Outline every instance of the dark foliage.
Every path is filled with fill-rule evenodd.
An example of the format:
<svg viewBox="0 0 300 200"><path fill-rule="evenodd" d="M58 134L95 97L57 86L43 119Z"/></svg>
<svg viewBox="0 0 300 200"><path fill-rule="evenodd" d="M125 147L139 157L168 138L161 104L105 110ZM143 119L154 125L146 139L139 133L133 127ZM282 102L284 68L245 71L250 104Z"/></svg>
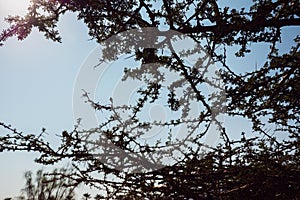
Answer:
<svg viewBox="0 0 300 200"><path fill-rule="evenodd" d="M221 7L216 0L161 1L137 0L96 1L90 0L83 1L69 0L32 0L28 13L25 17L7 17L11 26L0 34L0 43L15 35L22 41L28 36L33 28L37 28L47 39L62 42L56 27L60 16L70 11L78 14L78 20L83 20L89 29L90 36L104 46L103 61L116 60L118 56L127 53L133 54L136 60L141 61L141 66L136 69L124 69L124 79L140 79L147 85L138 91L139 97L134 105L115 106L112 98L109 105L103 105L93 100L85 92L86 102L109 117L96 128L88 130L80 130L76 125L73 131L62 131L60 148L54 149L40 137L19 132L5 123L0 124L10 133L0 136L0 151L34 151L42 154L35 160L45 165L54 164L63 159L71 159L75 170L68 174L58 171L52 176L58 176L99 189L99 194L95 199L252 199L300 199L300 109L300 67L299 37L295 37L295 44L288 53L279 54L277 46L280 41L283 27L300 25L300 4L298 0L254 0L250 7L238 10L227 7ZM213 60L223 66L219 74L224 82L226 90L226 98L224 102L219 100L223 93L211 97L214 101L209 101L199 88L207 82L198 68L184 64L184 57L195 53L195 49L190 49L181 54L173 51L173 47L167 40L165 43L171 54L160 53L161 48L140 48L137 43L147 38L150 43L157 43L157 37L143 36L142 32L129 37L124 31L152 27L158 27L164 23L171 30L186 35L202 46ZM250 45L254 43L270 44L269 55L264 65L254 70L240 74L235 73L233 67L227 65L227 48L232 47L240 47L235 56L242 57L251 52ZM183 124L187 125L189 140L160 142L151 145L139 143L138 139L141 134L157 126L166 127L168 131L162 137L168 138L173 133L171 129ZM151 122L141 120L139 114L147 105L158 100L163 95L167 96L166 103L171 111L179 111L183 114L176 119L163 122L159 121ZM158 160L171 149L180 146L189 151L180 151L181 155L173 165L142 173L117 170L115 165L123 162L122 169L126 169L133 159L137 163L143 162L145 168L152 169L152 161L145 164L146 160ZM252 121L252 133L229 133L216 118L215 111L221 112L223 102L227 107L227 114L231 116L241 116ZM200 126L210 127L212 122L216 123L221 133L222 142L216 147L207 148L205 153L202 149L201 138L207 133L207 129L200 131ZM177 73L180 77L169 85L166 95L163 91L164 76L160 73L160 69ZM97 134L97 145L103 147L106 163L97 158L90 145L95 144L89 139ZM190 101L196 101L201 107L197 117L187 120L183 117L189 110ZM274 134L270 134L264 128L268 125L275 125ZM131 158L122 158L122 152L133 153ZM241 135L240 140L231 140L230 134ZM119 34L117 41L106 42L115 34ZM275 137L277 133L283 134L286 140L279 140ZM128 119L121 118L122 111L128 112ZM115 147L108 146L104 138L107 138ZM147 67L149 63L156 63L151 69ZM219 87L218 81L209 84ZM176 93L181 88L187 93ZM152 157L155 150L156 156ZM90 198L88 193L85 198Z"/></svg>

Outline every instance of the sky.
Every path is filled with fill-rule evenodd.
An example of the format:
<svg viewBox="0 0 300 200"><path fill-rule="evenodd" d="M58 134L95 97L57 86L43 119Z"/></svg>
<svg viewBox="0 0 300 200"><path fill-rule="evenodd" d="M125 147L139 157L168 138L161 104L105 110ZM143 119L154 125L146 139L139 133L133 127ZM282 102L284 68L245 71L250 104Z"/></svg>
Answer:
<svg viewBox="0 0 300 200"><path fill-rule="evenodd" d="M0 50L0 89L1 93L0 106L0 121L5 122L25 133L32 133L36 134L41 132L42 128L46 128L48 135L50 141L57 142L53 136L60 133L64 130L72 130L74 124L72 106L73 87L76 77L81 65L89 54L97 45L94 41L90 41L87 30L83 23L77 21L75 15L69 14L62 18L59 27L63 40L63 44L53 42L45 39L43 35L34 30L30 36L25 40L20 42L13 38L9 39ZM32 162L37 155L30 153L0 153L0 199L18 194L25 181L24 176L24 172L28 170L35 170L43 167ZM26 5L26 1L16 0L0 0L0 30L8 25L2 19L9 14L22 14ZM1 130L1 134L6 132Z"/></svg>
<svg viewBox="0 0 300 200"><path fill-rule="evenodd" d="M18 41L14 38L9 39L2 48L0 46L0 89L1 93L0 104L0 121L11 125L24 133L32 133L37 134L41 132L42 128L46 128L47 135L47 139L54 144L58 142L57 138L53 137L55 134L59 134L64 130L72 130L74 126L74 121L72 105L72 98L75 81L81 67L87 58L97 46L96 42L89 40L88 31L83 23L76 20L76 16L72 14L64 15L59 23L59 29L63 39L62 44L53 42L45 39L43 35L34 30L28 38L23 41ZM44 167L33 162L37 155L32 153L0 153L0 200L6 197L17 195L25 182L23 177L26 170L35 170ZM246 69L239 66L243 66L249 69L254 69L255 65L262 66L267 51L266 47L258 44L253 46L254 51L248 56L247 61L240 59L230 57L228 62L236 67L236 71L242 71ZM2 19L9 14L21 14L25 12L28 1L24 0L0 0L0 30L8 26ZM226 124L230 130L235 130L235 132L241 132L245 127L249 125L246 120L234 118L227 118ZM293 38L291 35L299 34L299 29L291 28L287 28L284 32L283 43L290 43ZM282 52L288 49L286 45L281 45ZM6 132L0 129L0 135ZM237 8L243 5L236 3Z"/></svg>

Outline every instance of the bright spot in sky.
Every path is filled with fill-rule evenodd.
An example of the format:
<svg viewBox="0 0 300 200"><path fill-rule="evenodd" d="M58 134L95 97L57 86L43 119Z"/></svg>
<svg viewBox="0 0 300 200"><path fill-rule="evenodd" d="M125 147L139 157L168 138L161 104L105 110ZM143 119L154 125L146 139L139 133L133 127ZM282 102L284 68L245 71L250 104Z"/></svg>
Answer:
<svg viewBox="0 0 300 200"><path fill-rule="evenodd" d="M0 0L0 14L2 15L3 13L11 15L22 15L26 14L28 6L29 6L30 2L30 0Z"/></svg>

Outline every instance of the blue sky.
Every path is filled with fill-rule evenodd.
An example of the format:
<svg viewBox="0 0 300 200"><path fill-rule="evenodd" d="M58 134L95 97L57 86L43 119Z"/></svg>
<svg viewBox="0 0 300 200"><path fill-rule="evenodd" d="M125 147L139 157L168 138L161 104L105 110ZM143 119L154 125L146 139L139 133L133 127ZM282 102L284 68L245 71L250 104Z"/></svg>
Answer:
<svg viewBox="0 0 300 200"><path fill-rule="evenodd" d="M63 40L62 44L53 42L45 39L43 35L34 30L30 36L22 42L18 41L14 38L10 39L5 43L4 47L0 47L0 89L1 93L0 106L0 121L5 122L26 133L40 133L44 126L48 134L47 138L55 144L58 140L51 136L62 133L60 132L64 130L72 130L74 123L72 105L73 86L80 67L90 53L97 45L94 41L90 41L84 23L76 21L76 16L72 14L68 14L62 18L59 27ZM36 155L31 153L0 153L0 200L8 196L13 196L19 193L20 188L24 185L23 175L26 170L34 170L42 167L32 162ZM237 59L233 57L229 57L229 64L235 66L236 71L242 71L246 68L250 69L254 69L256 62L258 66L263 64L267 50L265 46L258 44L252 46L254 50L248 56L247 60ZM0 30L8 26L2 19L9 14L23 14L26 1L16 0L0 0ZM230 129L240 132L248 125L246 120L236 119L226 119L226 123ZM295 34L299 33L299 29L291 28L286 28L284 33L283 42L288 44L292 40ZM281 45L281 49L287 51L287 45ZM6 132L0 129L2 134ZM242 5L235 5L238 7Z"/></svg>
<svg viewBox="0 0 300 200"><path fill-rule="evenodd" d="M60 133L64 130L71 130L74 124L73 119L72 102L73 86L76 76L81 65L89 54L97 45L94 41L89 41L89 37L86 29L83 23L76 21L76 16L69 14L62 18L59 26L63 40L63 44L55 43L46 39L35 30L27 39L21 42L13 38L8 40L3 48L0 48L0 89L1 93L0 108L0 121L8 123L25 133L39 133L43 127L47 128L46 132L49 133L48 139L53 143L57 142L53 136ZM33 161L36 156L31 153L0 153L0 199L12 195L18 194L20 189L24 184L23 174L27 170L33 170L43 167L37 165ZM18 0L0 0L0 29L8 25L1 19L9 14L20 13L26 7ZM6 132L1 130L1 134Z"/></svg>

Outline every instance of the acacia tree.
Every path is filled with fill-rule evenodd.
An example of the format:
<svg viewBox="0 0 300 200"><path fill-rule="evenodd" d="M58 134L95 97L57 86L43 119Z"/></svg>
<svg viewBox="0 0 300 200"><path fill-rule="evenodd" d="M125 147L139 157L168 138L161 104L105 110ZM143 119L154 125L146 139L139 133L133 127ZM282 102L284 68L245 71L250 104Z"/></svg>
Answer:
<svg viewBox="0 0 300 200"><path fill-rule="evenodd" d="M86 100L96 109L106 113L107 119L93 129L81 130L79 122L73 131L63 131L61 146L56 150L40 137L33 135L26 135L3 123L0 125L11 133L0 138L1 151L24 150L40 152L41 156L35 160L43 164L54 164L63 159L72 159L75 171L69 174L56 172L56 176L66 177L102 190L96 198L121 198L128 199L145 198L154 199L171 198L216 199L262 198L295 199L300 196L299 129L299 69L299 37L295 37L295 44L288 53L280 55L277 48L283 27L300 25L300 5L297 0L287 1L256 0L249 8L236 9L220 6L220 2L203 0L183 1L164 1L130 0L126 1L58 0L47 1L41 0L32 0L27 16L6 18L11 26L0 34L0 43L15 35L22 41L28 36L33 28L37 28L47 39L62 42L56 26L60 16L68 12L76 12L79 20L83 20L89 29L90 36L104 46L102 61L114 60L124 53L132 53L135 59L142 64L138 69L124 69L124 79L141 79L147 86L139 89L139 97L136 104L115 106L115 99L111 99L109 105L100 104L85 93ZM158 27L163 24L176 33L184 34L203 47L210 57L216 62L222 65L222 69L219 73L225 85L227 114L231 116L242 116L251 120L254 132L262 134L261 137L250 138L243 132L240 140L232 140L223 124L216 119L215 113L222 110L222 92L208 97L201 92L201 86L208 83L217 88L221 87L218 81L209 81L202 75L210 66L204 66L202 70L195 66L190 66L184 62L185 56L195 54L196 50L192 48L180 53L175 52L166 31L160 31L152 36L139 30ZM235 73L233 67L227 65L227 48L234 46L240 47L235 56L242 57L251 51L248 46L253 43L270 43L270 51L265 64L252 71L248 71L242 74ZM166 127L167 131L163 135L168 137L176 127L186 123L187 139L183 141L161 142L152 145L142 143L138 140L142 133L156 126ZM170 110L180 112L179 118L167 121L157 121L151 122L142 120L139 114L149 104L159 100L164 95ZM171 146L181 153L181 157L175 158L176 162L169 166L165 166L141 173L142 169L128 172L116 168L116 162L123 169L131 167L133 159L137 167L142 162L144 168L153 169L152 162L148 163L144 160L158 160L169 151ZM223 140L216 148L210 147L205 153L199 150L203 147L201 140L212 122L216 123ZM167 91L163 93L164 79L161 69L177 73L179 78L167 86ZM188 120L183 120L190 107L191 101L196 101L201 107L196 117ZM287 140L279 141L265 130L266 123L276 125L275 133L285 134ZM139 46L139 42L149 38L149 43L159 44L158 36L164 36L168 39L160 46L153 48ZM101 150L100 155L105 155L105 162L95 156L95 140L89 140L97 133L97 146L106 147ZM129 30L138 30L134 35L125 33ZM123 152L132 153L130 157L123 156ZM116 35L118 39L108 42L111 37ZM171 53L163 53L162 48L167 48ZM124 110L129 114L126 118L121 114ZM180 88L185 92L179 93Z"/></svg>
<svg viewBox="0 0 300 200"><path fill-rule="evenodd" d="M26 180L26 182L25 186L22 190L23 195L20 196L19 199L36 200L70 200L74 199L74 188L76 188L76 182L72 182L72 180L70 179L57 179L52 176L49 180L43 170L38 170L36 174L36 180L34 181L32 176L32 172L30 171L25 172L24 176ZM54 175L59 171L62 173L66 173L67 175L68 170L64 169L59 169L61 170L53 170L55 171L49 173ZM67 184L70 187L66 187ZM73 185L73 187L70 186Z"/></svg>

